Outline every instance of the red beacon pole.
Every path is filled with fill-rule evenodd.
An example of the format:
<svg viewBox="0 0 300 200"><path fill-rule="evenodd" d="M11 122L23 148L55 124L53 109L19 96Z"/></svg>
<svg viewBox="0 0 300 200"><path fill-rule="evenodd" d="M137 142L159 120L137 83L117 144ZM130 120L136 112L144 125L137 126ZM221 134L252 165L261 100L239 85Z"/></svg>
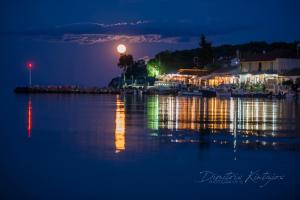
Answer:
<svg viewBox="0 0 300 200"><path fill-rule="evenodd" d="M29 71L29 87L31 87L31 72L33 65L32 63L29 63L28 62L27 67Z"/></svg>

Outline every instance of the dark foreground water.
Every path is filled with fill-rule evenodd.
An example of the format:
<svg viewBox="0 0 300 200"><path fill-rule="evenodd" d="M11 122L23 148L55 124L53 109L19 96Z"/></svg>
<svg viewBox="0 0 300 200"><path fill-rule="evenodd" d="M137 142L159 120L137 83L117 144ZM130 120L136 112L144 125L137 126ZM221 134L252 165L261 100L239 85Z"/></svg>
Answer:
<svg viewBox="0 0 300 200"><path fill-rule="evenodd" d="M227 99L160 96L129 96L99 95L17 95L11 94L1 99L0 178L1 199L139 199L257 199L300 199L300 101L245 99Z"/></svg>

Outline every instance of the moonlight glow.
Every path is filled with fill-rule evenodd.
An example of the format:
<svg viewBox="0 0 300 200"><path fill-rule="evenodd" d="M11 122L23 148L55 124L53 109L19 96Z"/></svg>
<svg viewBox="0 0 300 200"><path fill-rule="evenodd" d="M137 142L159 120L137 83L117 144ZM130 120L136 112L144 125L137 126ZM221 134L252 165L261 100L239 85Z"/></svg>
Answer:
<svg viewBox="0 0 300 200"><path fill-rule="evenodd" d="M124 54L126 51L126 46L122 44L120 44L117 46L117 50L120 54Z"/></svg>

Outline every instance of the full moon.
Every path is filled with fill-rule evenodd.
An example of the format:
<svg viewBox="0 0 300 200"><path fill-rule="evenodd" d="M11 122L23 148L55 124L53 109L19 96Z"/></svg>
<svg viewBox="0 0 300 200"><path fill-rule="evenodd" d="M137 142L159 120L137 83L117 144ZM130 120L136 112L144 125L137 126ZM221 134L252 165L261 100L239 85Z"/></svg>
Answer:
<svg viewBox="0 0 300 200"><path fill-rule="evenodd" d="M119 44L117 47L117 51L121 54L125 53L126 51L126 46L122 44Z"/></svg>

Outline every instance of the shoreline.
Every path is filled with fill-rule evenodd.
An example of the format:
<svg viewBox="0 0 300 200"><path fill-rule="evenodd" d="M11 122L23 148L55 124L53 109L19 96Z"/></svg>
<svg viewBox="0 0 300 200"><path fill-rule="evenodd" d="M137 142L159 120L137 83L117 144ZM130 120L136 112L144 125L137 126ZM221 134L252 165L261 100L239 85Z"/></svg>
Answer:
<svg viewBox="0 0 300 200"><path fill-rule="evenodd" d="M164 95L187 96L210 97L218 97L218 95L215 91L211 91L203 89L198 91L202 94L200 95L196 95L192 93L187 95L181 94L181 91L176 89L160 91L155 89L147 88L125 88L127 89L119 88L97 87L88 87L66 86L37 86L29 87L17 87L14 89L14 93L19 94L96 94L94 95L101 94L122 94L120 95L128 94L139 95L143 94L148 95ZM273 99L294 99L299 98L299 95L291 97L288 97L284 95L275 95L256 93L250 93L242 95L238 94L231 93L230 96L223 97L219 96L221 98L227 98L231 97L236 98L250 98Z"/></svg>
<svg viewBox="0 0 300 200"><path fill-rule="evenodd" d="M14 93L25 93L29 94L40 93L40 94L47 93L51 93L56 94L54 93L61 94L120 94L120 89L107 88L101 87L86 87L66 86L37 86L29 87L25 86L27 87L17 87L14 89Z"/></svg>

